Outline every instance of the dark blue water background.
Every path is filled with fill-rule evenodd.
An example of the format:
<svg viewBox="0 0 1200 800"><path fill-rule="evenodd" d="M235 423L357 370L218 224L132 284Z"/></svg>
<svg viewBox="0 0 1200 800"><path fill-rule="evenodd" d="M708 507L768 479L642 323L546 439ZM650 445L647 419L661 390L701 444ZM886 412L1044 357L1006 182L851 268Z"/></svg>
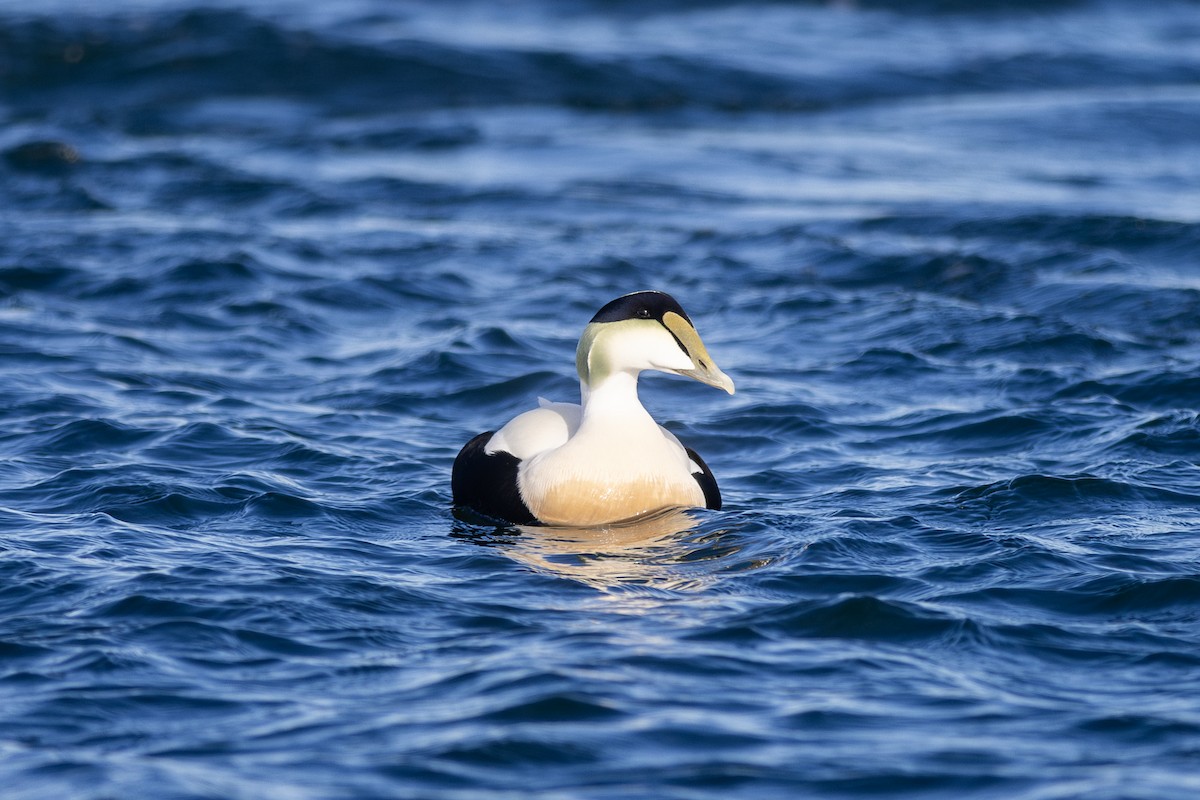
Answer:
<svg viewBox="0 0 1200 800"><path fill-rule="evenodd" d="M0 4L0 787L11 798L931 798L1197 798L1200 784L1200 6L1192 2L646 3L139 2L112 8L51 0ZM463 441L545 397L574 399L573 348L582 324L609 298L644 287L675 293L740 389L735 398L677 378L648 376L642 392L653 413L703 454L723 484L727 509L637 529L579 534L493 530L454 519L448 507L449 464Z"/></svg>

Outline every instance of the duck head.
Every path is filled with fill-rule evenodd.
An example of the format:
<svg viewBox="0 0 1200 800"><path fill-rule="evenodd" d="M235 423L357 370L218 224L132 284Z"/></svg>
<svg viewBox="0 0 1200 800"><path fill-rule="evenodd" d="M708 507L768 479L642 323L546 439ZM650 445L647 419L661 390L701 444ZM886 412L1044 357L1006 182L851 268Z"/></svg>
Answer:
<svg viewBox="0 0 1200 800"><path fill-rule="evenodd" d="M734 394L734 383L713 361L689 317L676 300L666 293L654 291L640 291L617 298L600 309L585 328L577 348L576 363L580 379L585 387L595 387L616 372L636 374L644 370L655 370L685 376Z"/></svg>

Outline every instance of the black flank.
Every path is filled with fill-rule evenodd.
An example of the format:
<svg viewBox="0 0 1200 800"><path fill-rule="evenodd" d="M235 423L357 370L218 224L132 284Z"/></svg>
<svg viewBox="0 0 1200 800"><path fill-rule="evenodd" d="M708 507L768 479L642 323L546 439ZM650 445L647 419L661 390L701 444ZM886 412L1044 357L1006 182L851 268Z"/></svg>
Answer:
<svg viewBox="0 0 1200 800"><path fill-rule="evenodd" d="M693 478L697 481L703 492L706 508L714 510L722 510L722 498L714 475L700 456L693 449L685 447L687 454L703 471L698 474L693 474Z"/></svg>
<svg viewBox="0 0 1200 800"><path fill-rule="evenodd" d="M537 520L521 498L517 483L517 472L520 461L510 453L500 452L489 454L485 452L486 445L495 432L489 431L472 438L462 449L453 463L451 487L454 505L468 507L481 514L511 523L524 525L539 524Z"/></svg>

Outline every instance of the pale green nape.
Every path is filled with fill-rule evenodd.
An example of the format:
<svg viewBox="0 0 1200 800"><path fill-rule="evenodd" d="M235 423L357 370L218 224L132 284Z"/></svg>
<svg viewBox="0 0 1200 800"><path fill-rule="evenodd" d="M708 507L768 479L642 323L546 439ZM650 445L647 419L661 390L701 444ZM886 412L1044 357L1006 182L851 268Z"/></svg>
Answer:
<svg viewBox="0 0 1200 800"><path fill-rule="evenodd" d="M576 355L576 365L578 376L583 383L590 385L589 354L600 328L601 323L590 323L585 328L578 343Z"/></svg>

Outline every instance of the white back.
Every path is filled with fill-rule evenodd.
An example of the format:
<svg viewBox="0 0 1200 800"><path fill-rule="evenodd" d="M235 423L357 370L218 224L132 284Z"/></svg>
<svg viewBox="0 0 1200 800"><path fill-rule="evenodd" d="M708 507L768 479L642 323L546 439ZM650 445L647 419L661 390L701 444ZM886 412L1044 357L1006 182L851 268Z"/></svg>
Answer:
<svg viewBox="0 0 1200 800"><path fill-rule="evenodd" d="M562 446L578 429L582 414L581 406L569 403L557 403L538 398L539 408L518 415L496 432L485 447L485 453L508 452L523 461L543 452Z"/></svg>

